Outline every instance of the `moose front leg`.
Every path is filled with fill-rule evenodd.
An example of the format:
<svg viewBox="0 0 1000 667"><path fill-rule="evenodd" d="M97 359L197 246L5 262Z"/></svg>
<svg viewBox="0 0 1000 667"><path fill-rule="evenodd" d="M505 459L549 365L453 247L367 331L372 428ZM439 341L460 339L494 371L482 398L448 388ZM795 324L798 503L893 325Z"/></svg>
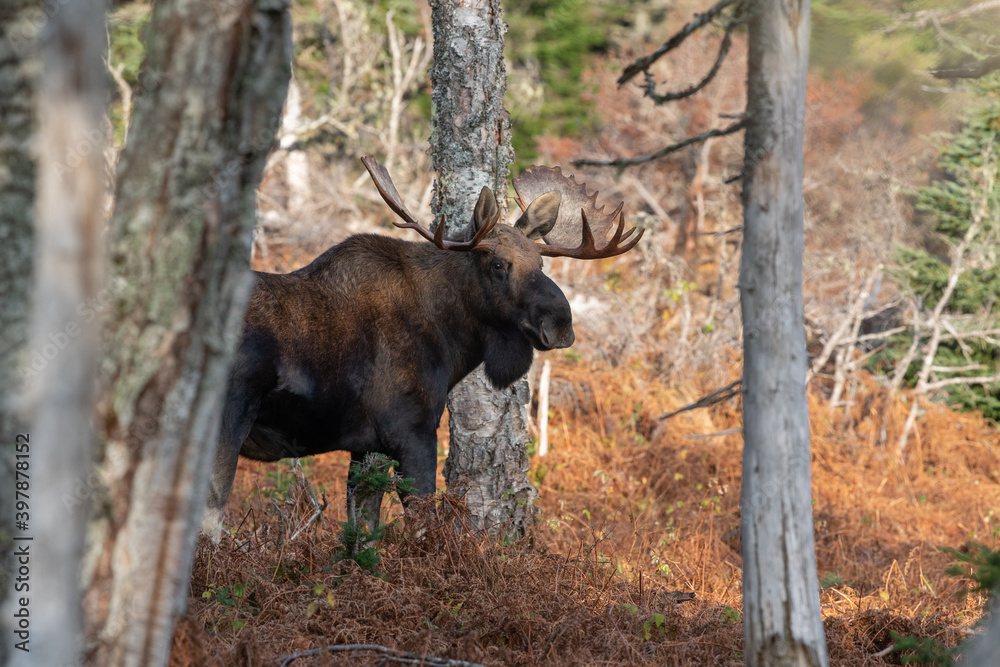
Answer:
<svg viewBox="0 0 1000 667"><path fill-rule="evenodd" d="M431 433L415 437L400 454L397 475L403 478L411 478L415 495L433 495L436 490L437 466L437 447L436 434ZM407 494L401 491L400 499L405 500Z"/></svg>

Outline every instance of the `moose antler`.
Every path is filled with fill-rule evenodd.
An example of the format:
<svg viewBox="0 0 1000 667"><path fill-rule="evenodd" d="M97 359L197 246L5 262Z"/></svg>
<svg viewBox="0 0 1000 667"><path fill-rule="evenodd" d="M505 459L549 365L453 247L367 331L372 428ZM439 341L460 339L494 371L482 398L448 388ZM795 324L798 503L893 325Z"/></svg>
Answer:
<svg viewBox="0 0 1000 667"><path fill-rule="evenodd" d="M612 213L608 214L603 206L597 206L597 192L588 195L585 183L577 183L574 176L564 176L559 167L553 168L531 166L523 171L513 182L517 197L517 204L523 210L540 195L555 190L561 192L562 200L557 221L553 228L544 238L546 245L540 247L541 255L553 257L569 257L581 259L596 259L616 256L625 253L636 245L646 230L634 227L625 232L624 225L623 203L619 203ZM595 238L605 239L614 225L615 230L611 239L600 248L596 247ZM579 246L573 247L577 239L581 239Z"/></svg>
<svg viewBox="0 0 1000 667"><path fill-rule="evenodd" d="M364 156L360 159L369 173L382 198L395 213L406 222L401 223L393 221L395 227L405 229L413 229L426 239L433 242L437 247L447 250L468 251L484 248L485 244L484 240L494 227L500 218L499 210L479 228L471 240L464 242L454 242L444 240L443 235L445 226L443 217L435 232L432 233L417 222L413 215L406 208L385 167L372 156Z"/></svg>

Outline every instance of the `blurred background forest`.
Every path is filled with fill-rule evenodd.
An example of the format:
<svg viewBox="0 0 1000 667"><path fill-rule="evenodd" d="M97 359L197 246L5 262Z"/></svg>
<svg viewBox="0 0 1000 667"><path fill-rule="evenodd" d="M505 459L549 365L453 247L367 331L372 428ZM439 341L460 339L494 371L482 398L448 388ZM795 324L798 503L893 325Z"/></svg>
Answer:
<svg viewBox="0 0 1000 667"><path fill-rule="evenodd" d="M742 134L718 137L629 168L573 167L573 160L643 156L695 134L726 125L746 108L746 34L735 29L730 56L701 94L663 106L652 103L638 79L620 88L614 82L628 63L656 47L708 4L681 0L512 0L506 2L508 91L517 172L530 164L559 165L608 199L624 199L629 222L648 230L633 253L599 262L552 261L547 270L572 302L578 342L572 349L538 355L551 363L547 457L532 449L532 480L542 492L535 549L496 546L446 533L420 553L391 529L381 548L381 579L330 565L344 511L334 499L319 523L296 530L312 513L310 485L288 464L241 463L229 548L198 553L188 617L177 629L173 664L256 664L316 643L381 643L438 655L470 652L489 664L578 663L741 664L739 509L741 436L739 395L709 408L663 417L740 377L741 326L736 285L740 251ZM805 134L805 322L810 358L814 514L823 609L832 664L899 664L891 632L932 637L954 646L980 616L985 593L965 594L969 574L944 573L970 541L996 549L1000 504L1000 318L998 310L1000 75L942 80L930 73L999 53L1000 3L941 1L814 0ZM399 233L358 160L365 153L380 156L418 219L430 219L430 9L420 0L297 0L293 5L295 56L292 85L278 142L260 187L252 266L259 270L289 272L354 232ZM123 142L134 88L144 85L142 38L150 4L117 3L110 33L114 137ZM701 30L654 67L655 78L674 91L696 84L710 68L724 29ZM307 478L332 499L343 497L347 455L329 454L303 463ZM503 550L490 567L482 553ZM535 424L540 395L532 378ZM442 428L440 455L447 453L447 428Z"/></svg>

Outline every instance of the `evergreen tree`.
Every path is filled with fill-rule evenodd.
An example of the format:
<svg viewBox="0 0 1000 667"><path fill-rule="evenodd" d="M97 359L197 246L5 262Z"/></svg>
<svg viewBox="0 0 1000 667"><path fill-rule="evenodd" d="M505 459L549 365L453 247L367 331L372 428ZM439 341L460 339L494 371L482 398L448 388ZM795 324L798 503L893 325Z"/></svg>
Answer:
<svg viewBox="0 0 1000 667"><path fill-rule="evenodd" d="M995 178L1000 149L1000 75L994 75L975 83L983 101L969 112L961 130L947 137L942 146L939 166L941 176L916 192L915 207L921 220L945 246L954 247L966 236L977 210L986 202L984 219L978 231L968 244L961 273L943 312L962 323L962 330L1000 330L1000 273L997 238L1000 214L1000 187ZM950 259L947 253L934 253L919 248L900 248L897 252L897 281L919 298L924 312L932 312L945 292L950 271ZM995 374L1000 366L1000 346L996 345L997 336L972 336L959 341L952 337L940 341L934 361L934 366L968 369L959 371L937 371L939 377L985 376ZM964 410L981 410L987 418L1000 419L1000 384L956 384L946 388L949 403ZM898 363L912 343L912 332L893 338L879 362ZM916 356L905 377L911 382L919 369L921 355Z"/></svg>

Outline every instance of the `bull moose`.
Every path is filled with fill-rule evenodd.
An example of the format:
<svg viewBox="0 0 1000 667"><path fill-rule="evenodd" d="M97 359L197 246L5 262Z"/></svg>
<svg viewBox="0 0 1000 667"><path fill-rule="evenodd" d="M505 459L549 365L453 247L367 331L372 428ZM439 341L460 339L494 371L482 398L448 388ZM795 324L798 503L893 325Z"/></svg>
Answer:
<svg viewBox="0 0 1000 667"><path fill-rule="evenodd" d="M535 350L566 348L574 343L571 310L565 295L542 270L542 256L596 259L622 254L635 246L645 230L632 228L625 232L621 204L609 215L586 188L557 169L530 167L513 182L522 214L514 226L497 224L501 214L493 193L484 186L472 215L474 235L467 243L444 240L442 222L432 234L408 212L384 167L370 156L362 159L384 201L404 221L395 226L414 230L431 243L406 241L376 234L357 234L328 249L310 264L289 274L256 273L243 333L231 373L202 531L217 541L240 455L263 462L340 450L350 452L353 467L369 453L380 452L398 461L400 475L413 478L418 494L434 493L437 461L436 433L450 389L481 363L490 382L499 389L508 386L528 371ZM615 226L613 237L598 248L594 237L604 241Z"/></svg>

